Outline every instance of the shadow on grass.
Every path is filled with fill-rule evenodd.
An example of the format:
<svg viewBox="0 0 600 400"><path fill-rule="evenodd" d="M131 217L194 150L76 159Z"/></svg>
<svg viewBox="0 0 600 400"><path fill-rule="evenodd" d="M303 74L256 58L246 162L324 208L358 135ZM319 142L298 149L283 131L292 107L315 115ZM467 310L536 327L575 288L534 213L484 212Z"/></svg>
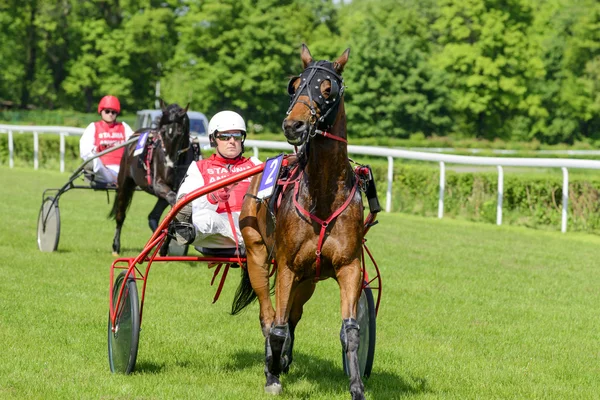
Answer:
<svg viewBox="0 0 600 400"><path fill-rule="evenodd" d="M317 356L295 351L294 356L294 361L290 368L289 373L281 376L283 386L296 384L303 379L319 386L321 392L339 391L344 394L348 389L349 381L343 370L341 354L339 364ZM370 377L363 380L366 392L371 393L374 398L397 398L401 395L415 395L433 392L428 387L427 379L420 377L412 377L407 380L396 374L385 372L377 372L376 361ZM232 359L224 368L231 371L253 368L264 369L264 354L257 352L239 351L233 354Z"/></svg>
<svg viewBox="0 0 600 400"><path fill-rule="evenodd" d="M142 362L136 363L135 369L134 372L136 374L156 374L161 373L164 368L165 368L165 364L163 363L159 364L151 362Z"/></svg>

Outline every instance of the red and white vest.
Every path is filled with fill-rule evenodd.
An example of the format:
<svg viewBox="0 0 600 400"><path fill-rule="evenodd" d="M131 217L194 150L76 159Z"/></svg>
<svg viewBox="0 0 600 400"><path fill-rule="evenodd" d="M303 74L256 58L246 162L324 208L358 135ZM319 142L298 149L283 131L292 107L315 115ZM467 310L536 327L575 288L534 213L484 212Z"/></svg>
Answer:
<svg viewBox="0 0 600 400"><path fill-rule="evenodd" d="M95 127L95 137L94 144L97 152L101 152L114 145L125 142L126 138L124 126L120 121L112 124L108 124L104 121L98 121L94 123ZM100 157L101 160L104 165L119 165L125 148L121 148L117 150L104 155Z"/></svg>
<svg viewBox="0 0 600 400"><path fill-rule="evenodd" d="M197 162L197 166L204 180L204 186L225 178L239 172L246 170L255 166L254 162L249 158L239 157L235 159L227 159L217 154L213 154L207 159L201 160ZM237 183L229 192L229 197L227 201L232 212L240 212L242 207L243 200L252 178L250 177ZM207 198L210 203L214 204L218 203L216 213L223 213L227 211L224 202L220 202L208 193Z"/></svg>

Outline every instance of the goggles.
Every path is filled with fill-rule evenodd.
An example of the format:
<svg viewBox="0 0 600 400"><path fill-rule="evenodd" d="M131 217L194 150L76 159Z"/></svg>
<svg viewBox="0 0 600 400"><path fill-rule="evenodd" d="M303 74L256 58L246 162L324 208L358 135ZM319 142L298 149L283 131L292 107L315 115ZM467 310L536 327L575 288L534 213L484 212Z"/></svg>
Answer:
<svg viewBox="0 0 600 400"><path fill-rule="evenodd" d="M104 109L101 111L106 114L118 115L117 111L114 110Z"/></svg>
<svg viewBox="0 0 600 400"><path fill-rule="evenodd" d="M243 134L241 133L218 133L214 136L219 140L224 141L228 141L232 138L236 141L242 141L243 139Z"/></svg>

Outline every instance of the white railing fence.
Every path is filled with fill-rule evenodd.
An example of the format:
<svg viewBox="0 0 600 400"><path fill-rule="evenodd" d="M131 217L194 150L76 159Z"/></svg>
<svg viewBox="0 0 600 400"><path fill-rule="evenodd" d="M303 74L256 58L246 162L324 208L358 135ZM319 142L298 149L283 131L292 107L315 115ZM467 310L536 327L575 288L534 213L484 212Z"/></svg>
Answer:
<svg viewBox="0 0 600 400"><path fill-rule="evenodd" d="M503 168L507 166L516 167L561 168L563 173L561 231L566 233L567 227L568 195L569 176L568 178L568 168L593 169L600 169L600 161L557 158L515 158L464 156L431 152L423 152L375 147L348 145L349 154L355 154L382 157L388 157L387 188L385 202L385 211L390 212L392 201L393 165L395 158L434 162L439 163L440 173L438 209L438 218L443 218L444 208L445 174L446 164L451 164L485 166L496 166L498 171L497 225L502 225L503 183L504 179ZM65 137L69 135L80 135L84 132L82 128L51 126L30 126L0 125L0 133L8 133L9 163L10 168L14 168L14 147L13 138L15 133L33 133L34 157L34 169L38 169L39 165L38 161L39 139L39 134L60 134L60 171L64 173ZM254 156L258 157L260 149L279 150L292 152L294 147L285 142L253 140L246 140L246 147L253 148ZM208 137L199 137L200 143L208 146Z"/></svg>

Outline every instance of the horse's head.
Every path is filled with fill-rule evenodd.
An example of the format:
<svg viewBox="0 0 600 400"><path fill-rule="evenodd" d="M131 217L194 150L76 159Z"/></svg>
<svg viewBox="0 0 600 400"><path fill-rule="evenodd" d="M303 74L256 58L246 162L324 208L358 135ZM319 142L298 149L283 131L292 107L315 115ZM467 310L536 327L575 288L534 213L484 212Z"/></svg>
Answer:
<svg viewBox="0 0 600 400"><path fill-rule="evenodd" d="M343 101L344 83L341 74L348 59L350 48L346 49L343 54L333 62L323 60L314 62L307 46L303 43L301 54L304 70L300 75L292 78L288 85L288 93L290 97L290 105L287 111L287 116L284 120L282 125L287 141L293 145L302 145L319 130L326 131L332 127L337 119L339 107Z"/></svg>
<svg viewBox="0 0 600 400"><path fill-rule="evenodd" d="M167 106L161 98L160 102L162 113L159 124L159 129L162 135L167 153L172 154L173 150L178 150L183 146L187 147L189 140L190 123L187 114L189 103L185 108L181 108L178 104L174 103Z"/></svg>

